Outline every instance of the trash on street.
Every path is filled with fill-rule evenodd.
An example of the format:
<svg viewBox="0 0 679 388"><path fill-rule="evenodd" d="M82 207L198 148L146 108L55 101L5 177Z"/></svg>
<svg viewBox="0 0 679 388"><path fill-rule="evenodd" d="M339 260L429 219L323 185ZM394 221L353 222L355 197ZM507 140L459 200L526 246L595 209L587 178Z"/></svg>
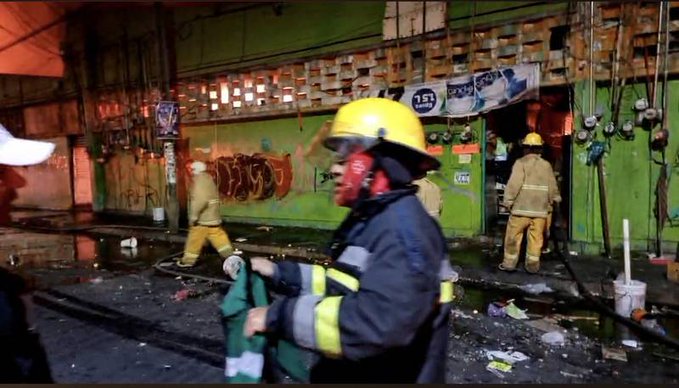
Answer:
<svg viewBox="0 0 679 388"><path fill-rule="evenodd" d="M195 295L195 291L185 288L176 292L172 297L173 300L178 302L181 301L185 300L190 297Z"/></svg>
<svg viewBox="0 0 679 388"><path fill-rule="evenodd" d="M558 331L554 331L543 334L541 337L542 342L549 345L558 346L564 345L565 341L565 338L563 334Z"/></svg>
<svg viewBox="0 0 679 388"><path fill-rule="evenodd" d="M602 345L601 350L602 348L602 356L604 359L621 361L622 362L627 362L627 356L626 352L622 349L606 347L607 346Z"/></svg>
<svg viewBox="0 0 679 388"><path fill-rule="evenodd" d="M546 283L537 283L535 284L529 284L521 286L519 288L524 291L531 294L536 295L543 293L549 292L553 292L554 290L547 286Z"/></svg>
<svg viewBox="0 0 679 388"><path fill-rule="evenodd" d="M514 352L506 351L490 351L486 350L486 355L490 361L497 360L510 364L515 364L513 363L529 360L530 358L524 354L518 351L512 351Z"/></svg>
<svg viewBox="0 0 679 388"><path fill-rule="evenodd" d="M506 306L498 302L493 302L488 305L487 313L489 317L507 317Z"/></svg>
<svg viewBox="0 0 679 388"><path fill-rule="evenodd" d="M507 373L507 372L511 371L512 367L510 364L498 361L492 361L487 365L486 369L491 370L489 369L496 370Z"/></svg>
<svg viewBox="0 0 679 388"><path fill-rule="evenodd" d="M120 246L123 248L136 248L138 244L137 239L134 237L130 237L132 238L125 239L121 241Z"/></svg>
<svg viewBox="0 0 679 388"><path fill-rule="evenodd" d="M512 302L511 302L506 306L505 310L508 316L518 320L522 320L529 319L529 317L525 314L525 310L520 309Z"/></svg>

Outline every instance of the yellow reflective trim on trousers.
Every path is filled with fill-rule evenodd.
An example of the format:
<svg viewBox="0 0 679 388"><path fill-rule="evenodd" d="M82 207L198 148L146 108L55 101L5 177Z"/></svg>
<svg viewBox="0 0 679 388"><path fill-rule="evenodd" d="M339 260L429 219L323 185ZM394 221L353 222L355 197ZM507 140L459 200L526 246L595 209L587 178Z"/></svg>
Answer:
<svg viewBox="0 0 679 388"><path fill-rule="evenodd" d="M336 281L349 289L354 292L358 290L359 286L359 281L355 278L334 268L329 268L326 272L327 277Z"/></svg>
<svg viewBox="0 0 679 388"><path fill-rule="evenodd" d="M325 295L325 271L323 267L317 265L313 265L312 267L311 284L311 288L312 294L317 295Z"/></svg>
<svg viewBox="0 0 679 388"><path fill-rule="evenodd" d="M341 347L339 324L339 311L342 299L342 296L326 297L318 303L315 308L315 324L317 348L328 356L335 357L340 357L342 352Z"/></svg>
<svg viewBox="0 0 679 388"><path fill-rule="evenodd" d="M442 303L448 303L453 301L454 299L454 290L453 283L449 281L444 281L446 282L441 282L440 287L440 297L439 302Z"/></svg>

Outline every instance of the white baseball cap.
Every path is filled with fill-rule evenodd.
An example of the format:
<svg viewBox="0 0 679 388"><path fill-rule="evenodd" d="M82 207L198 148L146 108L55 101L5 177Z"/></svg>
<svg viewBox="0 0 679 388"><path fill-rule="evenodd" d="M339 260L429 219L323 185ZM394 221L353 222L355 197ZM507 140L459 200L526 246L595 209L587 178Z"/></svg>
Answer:
<svg viewBox="0 0 679 388"><path fill-rule="evenodd" d="M46 160L51 155L55 148L55 144L48 142L21 139L13 137L4 126L0 123L0 164L15 166L24 166L38 164Z"/></svg>

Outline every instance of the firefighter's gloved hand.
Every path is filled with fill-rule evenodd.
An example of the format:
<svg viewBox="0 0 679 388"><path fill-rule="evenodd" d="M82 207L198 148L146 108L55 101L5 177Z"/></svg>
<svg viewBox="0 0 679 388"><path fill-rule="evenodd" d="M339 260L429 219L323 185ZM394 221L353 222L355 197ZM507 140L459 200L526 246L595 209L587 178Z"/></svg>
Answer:
<svg viewBox="0 0 679 388"><path fill-rule="evenodd" d="M271 261L263 257L254 257L250 259L251 265L253 271L258 273L263 276L269 278L273 277L275 270L275 264Z"/></svg>
<svg viewBox="0 0 679 388"><path fill-rule="evenodd" d="M240 256L232 255L225 259L223 265L223 270L230 278L234 280L236 279L241 268L245 264L244 261Z"/></svg>

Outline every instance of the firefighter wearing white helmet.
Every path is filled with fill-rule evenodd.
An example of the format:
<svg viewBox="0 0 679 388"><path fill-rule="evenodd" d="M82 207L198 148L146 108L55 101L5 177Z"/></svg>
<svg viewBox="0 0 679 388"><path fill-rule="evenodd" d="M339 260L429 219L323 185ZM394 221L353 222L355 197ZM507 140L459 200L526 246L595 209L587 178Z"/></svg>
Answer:
<svg viewBox="0 0 679 388"><path fill-rule="evenodd" d="M284 297L273 302L270 306L250 310L245 329L246 336L261 332L289 340L316 353L318 357L311 370L311 382L349 383L359 382L443 383L444 379L450 303L453 298L453 272L446 249L446 243L438 223L427 212L416 196L417 187L411 183L439 166L439 162L426 152L424 131L420 120L409 107L391 100L380 98L367 98L352 102L339 109L324 144L337 154L331 170L335 182L334 199L338 205L352 209L335 233L328 250L333 262L328 267L291 262L273 263L264 258L251 259L253 270L270 279Z"/></svg>
<svg viewBox="0 0 679 388"><path fill-rule="evenodd" d="M538 273L540 266L540 257L542 249L545 229L553 204L561 201L556 179L550 163L540 157L543 141L539 134L530 132L523 140L524 156L515 162L508 182L505 189L504 204L510 211L510 217L508 221L504 243L504 258L499 268L505 271L514 271L518 263L521 243L527 229L527 246L525 262L525 270L530 273Z"/></svg>
<svg viewBox="0 0 679 388"><path fill-rule="evenodd" d="M183 255L177 262L178 267L192 267L196 264L206 239L214 247L223 258L228 258L234 251L229 237L221 227L221 218L219 210L220 203L218 190L212 178L207 172L207 167L205 163L198 161L191 163L192 181L190 192L189 217L189 231Z"/></svg>

